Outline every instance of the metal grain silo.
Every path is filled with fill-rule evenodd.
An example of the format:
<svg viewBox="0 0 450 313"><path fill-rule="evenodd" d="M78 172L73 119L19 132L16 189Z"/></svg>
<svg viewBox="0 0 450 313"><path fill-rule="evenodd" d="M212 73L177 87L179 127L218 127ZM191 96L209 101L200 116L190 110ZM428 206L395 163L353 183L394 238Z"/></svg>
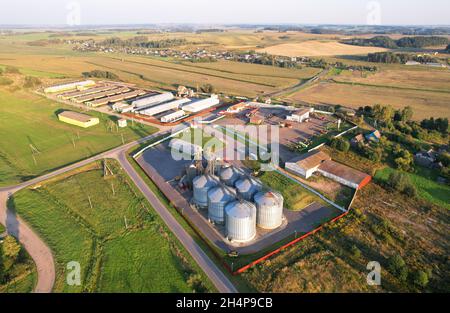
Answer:
<svg viewBox="0 0 450 313"><path fill-rule="evenodd" d="M222 185L217 187L211 188L208 192L208 216L209 220L219 224L224 224L224 210L226 205L231 202L236 200L236 192L234 188L227 187L227 186Z"/></svg>
<svg viewBox="0 0 450 313"><path fill-rule="evenodd" d="M243 198L248 201L252 201L255 194L260 191L262 190L262 183L259 181L250 177L245 177L240 179L236 182L235 186L239 195Z"/></svg>
<svg viewBox="0 0 450 313"><path fill-rule="evenodd" d="M216 187L219 183L219 179L215 176L206 174L204 175L198 176L194 179L193 184L194 203L196 203L198 207L202 208L206 208L208 205L208 199L207 194L210 189Z"/></svg>
<svg viewBox="0 0 450 313"><path fill-rule="evenodd" d="M250 202L246 201L235 201L228 204L225 208L225 215L227 238L230 240L238 242L246 242L252 240L256 235L256 208L254 204Z"/></svg>
<svg viewBox="0 0 450 313"><path fill-rule="evenodd" d="M220 174L220 178L225 184L229 186L234 187L235 183L242 177L242 172L233 166L225 166L221 169Z"/></svg>
<svg viewBox="0 0 450 313"><path fill-rule="evenodd" d="M257 208L257 226L266 229L274 229L278 227L282 224L283 212L283 207L284 199L282 195L278 192L272 191L259 192L255 195L254 200L255 204Z"/></svg>

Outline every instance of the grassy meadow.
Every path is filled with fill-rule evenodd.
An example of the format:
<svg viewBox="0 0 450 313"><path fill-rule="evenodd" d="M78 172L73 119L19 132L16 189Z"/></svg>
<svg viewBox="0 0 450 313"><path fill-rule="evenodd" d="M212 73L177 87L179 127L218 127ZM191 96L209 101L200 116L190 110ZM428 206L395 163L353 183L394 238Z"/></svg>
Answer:
<svg viewBox="0 0 450 313"><path fill-rule="evenodd" d="M416 186L418 192L418 196L436 205L444 207L450 210L450 186L447 184L439 184L436 180L439 174L434 171L424 168L418 167L415 173L406 173L412 183ZM389 167L385 168L377 171L374 177L382 182L387 182L391 173L395 171L395 170Z"/></svg>
<svg viewBox="0 0 450 313"><path fill-rule="evenodd" d="M336 223L326 227L313 236L309 237L294 247L285 250L257 267L245 272L242 276L257 292L291 292L295 293L312 292L338 292L444 292L449 289L448 278L450 270L447 259L449 210L432 206L425 212L424 204L403 196L391 193L373 183L359 191L350 214ZM368 272L367 263L374 260L379 261L383 269L381 286L368 286L366 279ZM394 256L401 256L405 263L404 274L400 275L389 268L390 260ZM429 279L427 286L420 286L414 283L414 277L420 271L424 271Z"/></svg>
<svg viewBox="0 0 450 313"><path fill-rule="evenodd" d="M259 177L264 184L270 188L276 190L280 191L284 198L285 207L290 210L297 211L301 210L305 208L311 204L315 202L324 203L324 201L309 191L293 181L279 173L272 171L268 171L270 172L265 172Z"/></svg>
<svg viewBox="0 0 450 313"><path fill-rule="evenodd" d="M116 162L108 159L108 164L115 176L104 177L100 161L43 183L36 187L22 190L9 202L9 206L21 216L38 232L54 252L57 276L54 288L54 292L192 292L194 287L187 282L192 275L200 275L204 290L213 290L212 286L203 273L145 200ZM66 264L71 261L78 261L81 266L81 286L69 286L66 282Z"/></svg>

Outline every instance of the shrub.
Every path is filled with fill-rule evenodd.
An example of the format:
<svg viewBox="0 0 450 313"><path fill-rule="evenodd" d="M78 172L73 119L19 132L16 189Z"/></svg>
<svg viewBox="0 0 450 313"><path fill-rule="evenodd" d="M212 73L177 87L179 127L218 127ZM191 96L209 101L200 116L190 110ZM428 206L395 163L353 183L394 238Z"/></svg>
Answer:
<svg viewBox="0 0 450 313"><path fill-rule="evenodd" d="M353 257L357 259L359 259L361 256L361 252L359 248L355 245L352 245L351 249L350 250L352 254Z"/></svg>
<svg viewBox="0 0 450 313"><path fill-rule="evenodd" d="M16 67L10 66L6 66L5 71L5 73L14 74L20 74L20 72L18 68Z"/></svg>
<svg viewBox="0 0 450 313"><path fill-rule="evenodd" d="M411 278L413 283L414 284L419 287L423 288L427 286L429 282L429 278L427 273L423 271L419 270L414 272L413 273Z"/></svg>
<svg viewBox="0 0 450 313"><path fill-rule="evenodd" d="M406 264L403 258L399 255L395 255L388 259L388 270L401 281L406 281L406 280L408 276L408 270L406 266Z"/></svg>
<svg viewBox="0 0 450 313"><path fill-rule="evenodd" d="M13 82L12 80L6 77L0 77L0 86L3 85L3 86L7 85L11 85Z"/></svg>
<svg viewBox="0 0 450 313"><path fill-rule="evenodd" d="M392 172L389 176L389 180L388 182L389 186L395 190L399 191L403 191L408 184L409 183L409 179L406 174L396 171L394 172Z"/></svg>
<svg viewBox="0 0 450 313"><path fill-rule="evenodd" d="M26 76L25 79L24 87L27 88L32 88L41 85L42 83L40 79L36 77L30 76Z"/></svg>
<svg viewBox="0 0 450 313"><path fill-rule="evenodd" d="M350 145L348 141L342 138L333 138L330 145L333 148L343 152L348 152Z"/></svg>
<svg viewBox="0 0 450 313"><path fill-rule="evenodd" d="M204 85L200 87L200 90L204 93L214 93L215 89L213 85L209 84L204 84Z"/></svg>
<svg viewBox="0 0 450 313"><path fill-rule="evenodd" d="M187 281L188 286L193 290L193 292L199 293L203 293L206 292L206 289L203 284L201 275L197 274L193 274L191 275L190 275Z"/></svg>
<svg viewBox="0 0 450 313"><path fill-rule="evenodd" d="M415 198L417 195L417 190L415 186L413 184L409 183L404 187L403 192L404 194L412 198Z"/></svg>
<svg viewBox="0 0 450 313"><path fill-rule="evenodd" d="M5 237L3 244L3 249L4 255L13 259L17 258L21 249L21 247L17 242L15 238L9 235Z"/></svg>

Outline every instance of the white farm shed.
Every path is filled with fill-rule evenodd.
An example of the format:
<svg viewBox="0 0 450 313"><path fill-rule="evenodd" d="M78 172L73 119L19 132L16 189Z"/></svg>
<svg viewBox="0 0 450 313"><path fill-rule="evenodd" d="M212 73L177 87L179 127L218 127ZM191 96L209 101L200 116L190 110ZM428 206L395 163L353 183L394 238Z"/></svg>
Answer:
<svg viewBox="0 0 450 313"><path fill-rule="evenodd" d="M183 99L176 100L158 105L148 108L141 110L139 110L139 113L144 115L151 116L171 110L180 108L183 104L190 102L190 99L183 98Z"/></svg>
<svg viewBox="0 0 450 313"><path fill-rule="evenodd" d="M324 161L331 160L331 158L325 153L321 151L314 151L303 155L290 161L285 163L285 169L291 172L296 175L298 175L302 177L307 178L311 177L314 173Z"/></svg>
<svg viewBox="0 0 450 313"><path fill-rule="evenodd" d="M217 95L212 95L210 98L198 100L188 104L182 107L184 111L192 113L196 113L212 107L217 105L221 102L220 101Z"/></svg>

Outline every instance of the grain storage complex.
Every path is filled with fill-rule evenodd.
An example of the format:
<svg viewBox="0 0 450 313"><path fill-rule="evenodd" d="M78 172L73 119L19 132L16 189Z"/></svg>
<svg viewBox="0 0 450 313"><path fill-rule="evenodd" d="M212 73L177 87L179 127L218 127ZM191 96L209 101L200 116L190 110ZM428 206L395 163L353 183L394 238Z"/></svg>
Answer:
<svg viewBox="0 0 450 313"><path fill-rule="evenodd" d="M71 111L64 111L58 114L58 119L63 122L81 127L86 128L99 124L99 119L95 117L93 117L89 115Z"/></svg>

